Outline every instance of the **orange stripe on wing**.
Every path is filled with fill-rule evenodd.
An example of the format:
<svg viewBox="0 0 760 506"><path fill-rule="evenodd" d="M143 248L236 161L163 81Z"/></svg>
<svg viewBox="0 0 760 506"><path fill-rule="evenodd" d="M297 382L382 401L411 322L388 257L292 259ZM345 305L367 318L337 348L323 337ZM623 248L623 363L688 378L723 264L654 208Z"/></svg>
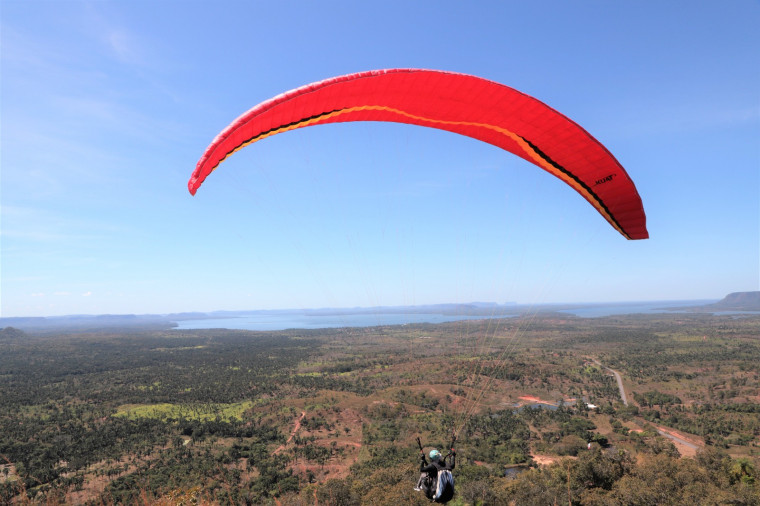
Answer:
<svg viewBox="0 0 760 506"><path fill-rule="evenodd" d="M366 110L380 110L389 112L418 121L441 125L464 126L471 126L483 128L497 132L508 137L518 144L535 164L559 178L578 192L617 230L628 239L631 239L628 235L618 224L606 207L596 195L576 179L554 166L521 136L502 127L485 123L434 119L411 114L401 110L384 106L374 106L368 105L343 109L317 119L314 123L318 123L327 119L343 114Z"/></svg>

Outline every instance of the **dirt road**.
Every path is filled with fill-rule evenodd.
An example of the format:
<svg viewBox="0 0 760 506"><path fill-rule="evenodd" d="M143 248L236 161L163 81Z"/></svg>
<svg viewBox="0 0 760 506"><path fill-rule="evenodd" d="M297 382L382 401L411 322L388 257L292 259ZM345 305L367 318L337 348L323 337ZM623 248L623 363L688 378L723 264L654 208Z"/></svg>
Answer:
<svg viewBox="0 0 760 506"><path fill-rule="evenodd" d="M295 426L288 439L285 443L277 448L273 453L273 455L277 455L280 452L291 442L298 431L300 429L301 423L306 414L305 412L302 412L298 420L296 421Z"/></svg>

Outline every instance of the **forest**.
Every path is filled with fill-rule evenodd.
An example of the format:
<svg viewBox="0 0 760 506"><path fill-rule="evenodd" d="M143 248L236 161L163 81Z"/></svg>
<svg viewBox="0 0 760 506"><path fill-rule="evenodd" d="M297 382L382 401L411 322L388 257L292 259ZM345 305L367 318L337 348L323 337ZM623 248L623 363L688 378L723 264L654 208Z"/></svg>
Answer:
<svg viewBox="0 0 760 506"><path fill-rule="evenodd" d="M575 505L652 504L760 504L760 316L693 314L636 315L586 319L557 313L500 319L360 328L274 331L139 329L119 331L26 333L10 327L0 330L0 504L238 504L293 505L428 504L428 500L413 488L419 474L418 436L426 449L448 451L456 434L456 494L450 505L571 504Z"/></svg>

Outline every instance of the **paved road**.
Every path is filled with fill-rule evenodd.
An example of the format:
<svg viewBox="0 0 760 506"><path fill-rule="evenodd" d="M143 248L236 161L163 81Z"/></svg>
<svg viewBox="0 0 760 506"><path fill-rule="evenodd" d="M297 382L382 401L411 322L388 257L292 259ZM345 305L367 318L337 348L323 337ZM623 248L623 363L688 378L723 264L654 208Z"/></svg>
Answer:
<svg viewBox="0 0 760 506"><path fill-rule="evenodd" d="M595 359L593 359L595 363L607 370L613 374L616 380L619 390L622 401L625 406L628 406L628 403L621 376L618 372L610 368L605 366Z"/></svg>
<svg viewBox="0 0 760 506"><path fill-rule="evenodd" d="M628 407L628 403L621 376L617 371L607 368L608 371L612 372L617 382L623 404Z"/></svg>
<svg viewBox="0 0 760 506"><path fill-rule="evenodd" d="M676 435L669 432L658 426L657 429L658 433L674 441L692 449L697 450L701 449L701 446L681 438Z"/></svg>
<svg viewBox="0 0 760 506"><path fill-rule="evenodd" d="M670 439L678 445L683 445L678 448L682 455L689 455L703 447L698 443L686 440L674 433L673 429L667 429L663 427L655 425L657 432L661 435ZM622 401L625 406L628 406L628 403L621 376L617 371L605 366L594 358L593 360L596 364L612 373L616 379ZM684 447L693 451L689 452Z"/></svg>

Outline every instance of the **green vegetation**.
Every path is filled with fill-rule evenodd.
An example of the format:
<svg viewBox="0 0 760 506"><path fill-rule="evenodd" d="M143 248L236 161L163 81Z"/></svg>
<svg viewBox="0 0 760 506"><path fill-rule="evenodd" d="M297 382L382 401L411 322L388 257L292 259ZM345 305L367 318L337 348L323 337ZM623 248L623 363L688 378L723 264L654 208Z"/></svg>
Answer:
<svg viewBox="0 0 760 506"><path fill-rule="evenodd" d="M227 404L218 404L214 403L187 405L179 405L166 403L146 405L127 405L119 406L113 416L120 416L135 420L142 418L150 418L162 420L174 419L197 420L204 421L215 420L234 421L232 420L242 421L245 413L252 409L255 404L252 400Z"/></svg>
<svg viewBox="0 0 760 506"><path fill-rule="evenodd" d="M66 503L257 504L426 504L414 486L418 454L415 439L418 435L428 447L447 448L453 427L458 429L457 495L451 504L760 504L760 376L760 318L656 315L583 320L568 316L430 325L283 332L183 331L34 335L5 330L0 345L0 502ZM616 382L605 367L616 369L624 379L630 405L623 406Z"/></svg>

